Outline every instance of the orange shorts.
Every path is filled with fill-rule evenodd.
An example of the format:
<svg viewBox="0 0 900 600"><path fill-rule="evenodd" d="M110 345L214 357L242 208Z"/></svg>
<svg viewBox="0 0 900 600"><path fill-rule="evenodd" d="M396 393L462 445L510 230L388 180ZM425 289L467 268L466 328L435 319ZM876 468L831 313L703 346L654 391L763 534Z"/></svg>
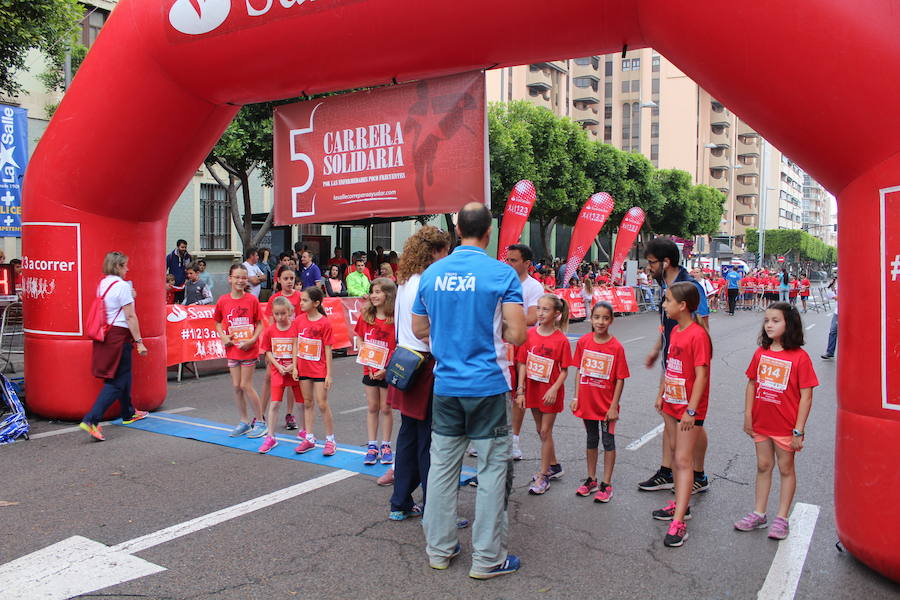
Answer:
<svg viewBox="0 0 900 600"><path fill-rule="evenodd" d="M756 444L767 440L771 440L781 449L788 452L797 452L791 447L792 436L769 436L762 434L754 433L753 440Z"/></svg>

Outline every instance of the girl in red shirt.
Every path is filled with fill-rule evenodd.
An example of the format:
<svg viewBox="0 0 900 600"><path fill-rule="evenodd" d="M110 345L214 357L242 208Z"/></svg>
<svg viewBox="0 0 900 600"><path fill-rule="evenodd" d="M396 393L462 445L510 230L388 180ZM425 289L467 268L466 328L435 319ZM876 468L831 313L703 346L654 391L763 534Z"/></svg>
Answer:
<svg viewBox="0 0 900 600"><path fill-rule="evenodd" d="M672 520L664 540L664 546L680 547L687 538L685 519L690 517L689 503L694 482L693 459L694 448L705 420L708 406L710 368L712 349L709 335L693 315L700 303L699 291L692 282L679 282L667 288L663 306L668 317L678 322L671 334L665 372L661 380L655 409L663 414L667 437L672 445L674 462L675 501L663 508L653 512L653 517L659 520Z"/></svg>
<svg viewBox="0 0 900 600"><path fill-rule="evenodd" d="M386 365L396 345L396 337L394 321L394 308L396 296L396 285L389 279L383 277L374 279L367 303L361 311L355 328L356 344L359 350L356 362L363 365L363 376L362 380L368 405L367 422L368 444L363 464L374 465L380 458L381 464L393 464L391 444L393 417L391 408L387 403ZM382 426L382 442L379 448L377 441L379 418Z"/></svg>
<svg viewBox="0 0 900 600"><path fill-rule="evenodd" d="M541 440L541 471L534 476L529 494L544 494L549 487L550 478L559 478L563 473L562 467L557 463L552 432L557 413L562 412L564 405L564 385L568 367L572 364L570 343L564 332L568 327L569 312L568 305L556 295L547 293L540 297L537 307L537 326L529 330L525 343L518 347L516 359L518 370L516 402L521 409L530 408Z"/></svg>
<svg viewBox="0 0 900 600"><path fill-rule="evenodd" d="M807 303L810 293L811 284L808 278L807 274L803 273L801 277L802 277L799 284L800 288L800 297L802 304L803 308L802 312L805 313L807 312Z"/></svg>
<svg viewBox="0 0 900 600"><path fill-rule="evenodd" d="M766 509L772 481L773 466L777 460L780 477L780 495L778 512L769 529L769 538L784 539L789 531L787 518L796 488L796 476L794 468L794 455L803 448L805 426L811 406L813 389L818 383L810 358L802 348L804 344L804 331L800 315L793 305L777 301L766 310L759 345L746 372L748 379L745 395L744 431L755 441L757 461L755 510L734 524L737 530L744 531L767 527Z"/></svg>
<svg viewBox="0 0 900 600"><path fill-rule="evenodd" d="M307 400L304 404L304 420L306 428L298 433L299 443L295 450L298 454L307 452L315 448L316 440L313 432L316 404L322 415L326 436L323 452L323 456L333 456L336 450L332 413L327 398L327 392L332 386L332 354L333 334L332 327L323 306L324 295L320 288L311 285L303 290L301 296L301 312L296 318L294 324L297 335L297 349L299 378L303 397Z"/></svg>
<svg viewBox="0 0 900 600"><path fill-rule="evenodd" d="M232 431L230 436L235 437L246 434L252 438L262 437L266 431L260 399L253 385L253 375L259 354L258 340L263 328L259 303L256 297L245 292L248 280L248 273L241 264L233 264L229 272L230 293L220 297L215 307L214 316L217 331L224 347L241 421ZM248 415L248 400L255 417L252 426Z"/></svg>
<svg viewBox="0 0 900 600"><path fill-rule="evenodd" d="M577 387L571 408L576 417L583 419L587 435L586 459L588 475L586 481L575 491L578 496L587 496L596 491L594 502L608 503L613 494L611 479L616 458L615 439L615 426L619 417L619 403L625 379L630 377L623 346L608 330L614 319L612 304L599 301L593 308L590 315L592 332L584 335L577 342L573 364L578 370ZM604 451L604 469L602 482L597 483L596 472L601 431Z"/></svg>
<svg viewBox="0 0 900 600"><path fill-rule="evenodd" d="M267 433L259 452L265 454L277 445L274 430L285 389L290 387L292 400L304 404L297 377L296 352L296 331L293 323L294 309L289 300L283 296L273 296L269 303L274 322L264 330L261 340L261 348L269 365L267 372L271 382L271 399L267 414Z"/></svg>
<svg viewBox="0 0 900 600"><path fill-rule="evenodd" d="M276 291L268 301L268 314L273 316L273 301L279 297L284 297L291 305L290 321L294 321L295 315L300 313L300 304L301 292L295 289L296 275L295 271L286 265L278 268L276 280ZM293 414L295 400L294 395L289 395L287 403L287 412L285 418L285 430L297 430L296 420ZM270 371L266 370L262 400L264 405L269 397L270 384Z"/></svg>

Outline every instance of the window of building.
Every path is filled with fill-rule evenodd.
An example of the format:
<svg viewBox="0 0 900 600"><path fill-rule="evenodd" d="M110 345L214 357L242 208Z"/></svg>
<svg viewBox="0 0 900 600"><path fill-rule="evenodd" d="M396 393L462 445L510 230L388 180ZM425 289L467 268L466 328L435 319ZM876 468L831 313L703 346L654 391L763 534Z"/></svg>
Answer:
<svg viewBox="0 0 900 600"><path fill-rule="evenodd" d="M214 184L202 184L200 192L200 236L201 250L231 250L231 231L232 227L230 210L230 205L227 199L225 187Z"/></svg>
<svg viewBox="0 0 900 600"><path fill-rule="evenodd" d="M375 247L381 246L383 248L392 248L392 227L391 223L381 223L372 225L372 245Z"/></svg>
<svg viewBox="0 0 900 600"><path fill-rule="evenodd" d="M607 77L611 77L613 73L613 64L612 60L607 60L605 63L605 74Z"/></svg>
<svg viewBox="0 0 900 600"><path fill-rule="evenodd" d="M541 70L537 65L532 64L530 65L529 66L529 70L532 72L537 72Z"/></svg>
<svg viewBox="0 0 900 600"><path fill-rule="evenodd" d="M656 106L652 107L651 110L651 116L654 117L658 117L660 113L660 102L657 98L656 100L655 98Z"/></svg>
<svg viewBox="0 0 900 600"><path fill-rule="evenodd" d="M624 79L621 83L621 89L622 93L628 93L630 90L630 81Z"/></svg>
<svg viewBox="0 0 900 600"><path fill-rule="evenodd" d="M660 70L660 65L661 61L660 56L657 55L652 57L652 72L659 72Z"/></svg>
<svg viewBox="0 0 900 600"><path fill-rule="evenodd" d="M659 125L658 121L653 121L655 122L651 122L651 137L654 138L658 138L659 136Z"/></svg>
<svg viewBox="0 0 900 600"><path fill-rule="evenodd" d="M96 40L108 16L109 12L96 8L92 8L82 21L82 43L89 48L91 47Z"/></svg>
<svg viewBox="0 0 900 600"><path fill-rule="evenodd" d="M640 107L638 101L631 104L632 112L632 117L631 121L632 131L631 138L632 136L632 145L639 148L641 116L640 113Z"/></svg>
<svg viewBox="0 0 900 600"><path fill-rule="evenodd" d="M621 64L621 68L623 72L631 70L631 63L630 59L622 59Z"/></svg>
<svg viewBox="0 0 900 600"><path fill-rule="evenodd" d="M604 128L604 143L608 144L612 143L612 125L605 125Z"/></svg>
<svg viewBox="0 0 900 600"><path fill-rule="evenodd" d="M631 92L639 92L640 90L640 80L632 80L631 83Z"/></svg>
<svg viewBox="0 0 900 600"><path fill-rule="evenodd" d="M627 146L630 146L631 130L631 103L624 103L622 109L623 109L622 116L622 140L623 150L627 150Z"/></svg>
<svg viewBox="0 0 900 600"><path fill-rule="evenodd" d="M653 78L652 80L651 93L654 94L659 94L660 92L660 79L658 78Z"/></svg>
<svg viewBox="0 0 900 600"><path fill-rule="evenodd" d="M574 86L578 88L587 88L591 86L592 80L588 78L584 77L578 77L573 79Z"/></svg>
<svg viewBox="0 0 900 600"><path fill-rule="evenodd" d="M604 119L607 120L611 120L612 118L612 108L611 104L607 104L604 108Z"/></svg>
<svg viewBox="0 0 900 600"><path fill-rule="evenodd" d="M651 151L650 155L651 161L658 161L659 157L659 145L657 144L651 144Z"/></svg>
<svg viewBox="0 0 900 600"><path fill-rule="evenodd" d="M612 82L608 80L604 83L604 94L605 98L610 99L612 98Z"/></svg>
<svg viewBox="0 0 900 600"><path fill-rule="evenodd" d="M633 58L635 59L631 59L631 70L640 70L640 58Z"/></svg>
<svg viewBox="0 0 900 600"><path fill-rule="evenodd" d="M591 57L582 57L580 58L575 58L574 61L576 65L585 66L591 64Z"/></svg>

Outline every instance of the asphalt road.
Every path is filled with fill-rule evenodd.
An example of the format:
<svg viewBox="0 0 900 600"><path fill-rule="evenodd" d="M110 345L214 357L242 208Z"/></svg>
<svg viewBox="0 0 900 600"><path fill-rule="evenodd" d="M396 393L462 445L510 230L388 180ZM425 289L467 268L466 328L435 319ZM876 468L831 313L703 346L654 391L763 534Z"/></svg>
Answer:
<svg viewBox="0 0 900 600"><path fill-rule="evenodd" d="M461 530L463 553L446 572L428 568L420 523L387 521L389 489L376 486L372 477L361 474L139 552L137 556L167 570L99 590L83 597L168 599L419 598L754 598L764 584L778 546L762 532L736 533L731 524L753 507L754 445L741 431L745 371L762 320L759 313L712 315L713 354L707 471L712 481L710 492L695 497L689 539L682 548L668 549L661 544L667 524L650 519L650 512L673 499L670 492L639 492L635 485L658 468L660 436L634 451L624 448L662 422L652 407L659 372L641 366L658 330L654 314L617 318L611 331L624 343L632 374L625 386L617 434L618 456L614 500L604 506L573 494L584 475L584 432L580 421L567 412L558 419L554 437L566 475L543 496L528 496L529 477L538 467L538 441L528 420L522 435L526 459L516 464L515 488L510 506L510 550L522 558L521 572L485 582L468 579L470 531ZM334 471L330 468L110 425L105 443L96 443L80 430L0 447L0 501L17 503L0 507L0 565L77 534L111 546ZM833 458L836 361L821 361L831 316L811 313L805 316L808 347L821 384L815 391L806 447L796 461L799 483L795 501L820 507L795 598L900 598L900 588L835 548ZM165 410L192 407L188 415L229 424L237 421L227 374L170 384ZM365 411L339 413L364 405L358 365L350 358L335 360L336 385L330 396L339 443L365 442ZM473 518L475 490L467 486L460 491L460 514ZM72 425L36 420L31 433L45 433ZM586 323L573 325L569 333L576 337L589 329ZM770 514L777 506L777 482L770 504Z"/></svg>

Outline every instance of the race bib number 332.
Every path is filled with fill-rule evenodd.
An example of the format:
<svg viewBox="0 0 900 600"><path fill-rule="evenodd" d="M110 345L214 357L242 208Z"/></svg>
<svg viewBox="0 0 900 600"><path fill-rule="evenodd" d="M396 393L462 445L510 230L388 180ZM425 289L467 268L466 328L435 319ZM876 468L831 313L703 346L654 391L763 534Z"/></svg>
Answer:
<svg viewBox="0 0 900 600"><path fill-rule="evenodd" d="M532 353L528 352L526 364L526 372L528 379L544 383L549 383L554 363L553 359L539 356Z"/></svg>

